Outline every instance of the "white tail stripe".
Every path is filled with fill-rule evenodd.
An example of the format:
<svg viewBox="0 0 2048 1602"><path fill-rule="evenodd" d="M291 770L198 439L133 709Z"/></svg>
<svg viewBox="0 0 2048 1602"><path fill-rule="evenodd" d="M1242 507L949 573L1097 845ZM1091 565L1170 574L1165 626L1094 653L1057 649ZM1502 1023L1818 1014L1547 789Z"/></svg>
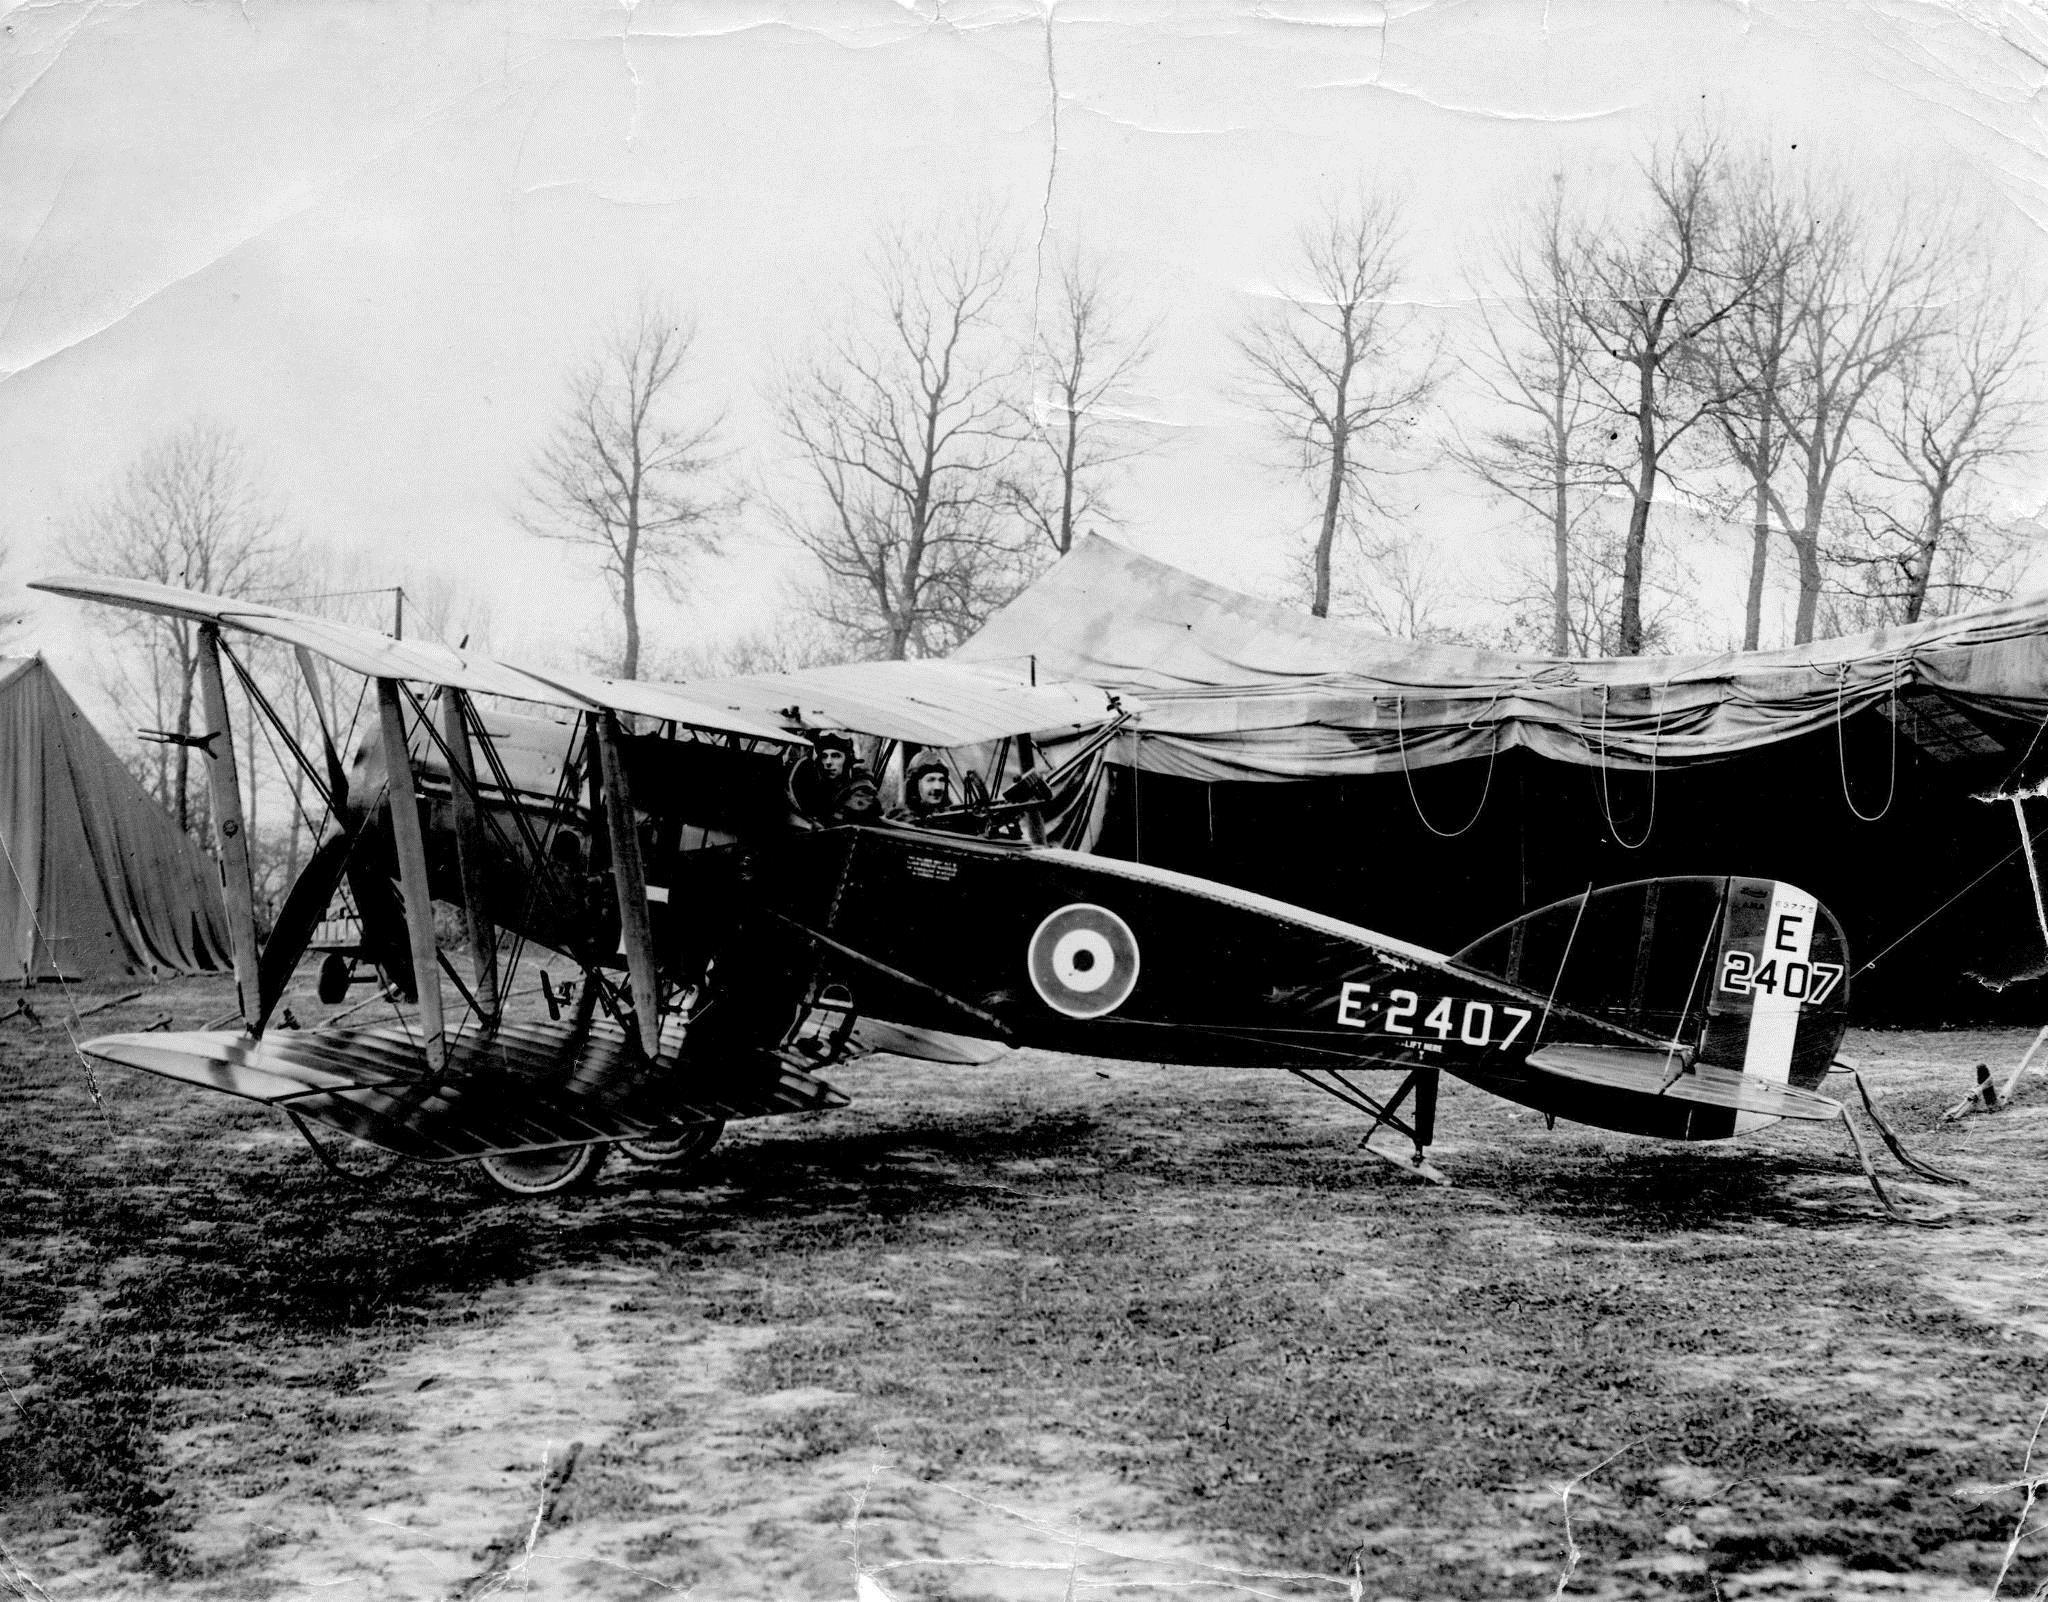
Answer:
<svg viewBox="0 0 2048 1602"><path fill-rule="evenodd" d="M1802 1004L1781 978L1773 988L1752 990L1752 1012L1742 1072L1749 1077L1780 1085L1787 1084ZM1758 970L1773 962L1781 976L1789 963L1807 967L1819 908L1815 897L1781 882L1773 884L1771 906L1756 959ZM1775 1120L1745 1111L1737 1114L1736 1133L1745 1133Z"/></svg>

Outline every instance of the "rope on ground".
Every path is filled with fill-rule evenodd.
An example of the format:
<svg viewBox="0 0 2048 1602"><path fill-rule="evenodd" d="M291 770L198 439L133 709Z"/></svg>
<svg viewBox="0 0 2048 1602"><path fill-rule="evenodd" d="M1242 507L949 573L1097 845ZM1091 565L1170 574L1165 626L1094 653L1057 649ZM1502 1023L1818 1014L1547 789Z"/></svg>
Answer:
<svg viewBox="0 0 2048 1602"><path fill-rule="evenodd" d="M1895 1220L1921 1227L1944 1227L1960 1210L1960 1204L1952 1202L1916 1217L1895 1202L1878 1175L1846 1102L1835 1102L1837 1112L1859 1164L1882 1208ZM1837 1058L1831 1066L1831 1071L1848 1073L1855 1085L1866 1113L1896 1160L1907 1170L1926 1179L1946 1184L1965 1185L1969 1182L1913 1156L1880 1113L1859 1070L1854 1064Z"/></svg>
<svg viewBox="0 0 2048 1602"><path fill-rule="evenodd" d="M1860 1070L1851 1064L1837 1062L1836 1066L1848 1072L1860 1096L1866 1113L1896 1160L1909 1170L1931 1180L1947 1184L1967 1185L1968 1181L1960 1176L1949 1173L1913 1156L1904 1146L1892 1128L1879 1112Z"/></svg>
<svg viewBox="0 0 2048 1602"><path fill-rule="evenodd" d="M1919 1216L1909 1213L1895 1203L1879 1177L1845 1104L1839 1104L1838 1108L1842 1125L1848 1135L1852 1148L1875 1195L1887 1213L1895 1220L1921 1227L1935 1228L1944 1227L1959 1210L1959 1204L1951 1203L1941 1209Z"/></svg>

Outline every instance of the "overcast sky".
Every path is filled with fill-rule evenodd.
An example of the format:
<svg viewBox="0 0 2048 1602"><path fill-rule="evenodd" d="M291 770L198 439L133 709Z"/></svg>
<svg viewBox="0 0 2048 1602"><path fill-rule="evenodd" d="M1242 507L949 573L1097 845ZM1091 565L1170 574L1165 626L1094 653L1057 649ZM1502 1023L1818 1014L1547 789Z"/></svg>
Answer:
<svg viewBox="0 0 2048 1602"><path fill-rule="evenodd" d="M1736 142L1766 145L1787 168L1840 169L1867 186L1961 197L1981 226L2012 237L2016 274L2044 279L2035 237L2048 214L2047 25L2021 6L1809 0L1477 0L1399 5L1058 3L903 7L892 0L716 0L692 5L135 3L17 5L0 41L0 513L8 588L53 566L52 533L151 441L194 415L220 420L242 436L297 530L458 578L488 601L501 655L561 655L600 628L606 604L596 577L515 527L519 480L561 400L565 370L643 289L664 293L702 323L695 393L728 411L735 470L772 487L786 472L761 394L764 380L846 307L877 225L997 204L1029 244L1055 253L1077 238L1108 259L1163 323L1146 404L1169 438L1119 485L1120 538L1203 573L1279 595L1315 501L1270 468L1256 423L1232 401L1228 332L1284 269L1293 228L1333 186L1362 177L1407 195L1414 299L1453 334L1493 230L1556 170L1591 196L1621 193L1646 147L1706 113ZM794 561L757 512L737 530L731 559L701 571L696 609L658 604L648 626L665 643L762 626ZM1446 549L1453 579L1489 570L1517 539L1504 512L1435 472L1405 485L1409 516ZM18 640L75 663L84 649L70 607L45 599ZM2016 510L2048 503L2046 461L2010 486Z"/></svg>

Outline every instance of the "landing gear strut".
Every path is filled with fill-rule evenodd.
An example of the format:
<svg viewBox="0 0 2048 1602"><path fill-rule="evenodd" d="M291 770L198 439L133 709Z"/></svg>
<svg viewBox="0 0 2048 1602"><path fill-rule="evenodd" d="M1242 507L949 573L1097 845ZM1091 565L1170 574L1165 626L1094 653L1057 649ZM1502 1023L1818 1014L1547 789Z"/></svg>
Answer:
<svg viewBox="0 0 2048 1602"><path fill-rule="evenodd" d="M1389 1101L1380 1102L1335 1068L1297 1068L1288 1070L1307 1083L1373 1119L1358 1150L1405 1173L1440 1185L1449 1183L1447 1177L1427 1160L1427 1150L1432 1143L1440 1070L1433 1068L1412 1068ZM1404 1158L1372 1146L1371 1139L1384 1126L1410 1138L1414 1148L1412 1157ZM1405 1121L1398 1114L1411 1092L1415 1098L1411 1120Z"/></svg>

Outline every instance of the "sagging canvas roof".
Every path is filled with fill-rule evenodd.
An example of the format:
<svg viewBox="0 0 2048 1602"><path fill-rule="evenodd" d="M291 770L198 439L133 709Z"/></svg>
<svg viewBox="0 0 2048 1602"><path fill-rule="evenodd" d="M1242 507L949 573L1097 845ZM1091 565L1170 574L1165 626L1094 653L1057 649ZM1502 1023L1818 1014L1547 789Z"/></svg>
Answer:
<svg viewBox="0 0 2048 1602"><path fill-rule="evenodd" d="M1640 769L1713 760L1816 731L1874 705L1894 709L1916 691L1939 691L1960 708L2041 722L2048 714L2048 594L1929 622L1773 651L1604 659L1559 659L1387 638L1348 622L1320 619L1228 589L1098 537L1090 537L988 622L957 654L974 662L1033 662L1042 677L1082 679L1143 698L1136 734L1121 737L1118 759L1149 770L1204 780L1366 776L1483 757L1520 745L1560 762Z"/></svg>
<svg viewBox="0 0 2048 1602"><path fill-rule="evenodd" d="M129 773L40 657L0 659L0 979L217 969L227 966L228 947L217 876L204 855Z"/></svg>

